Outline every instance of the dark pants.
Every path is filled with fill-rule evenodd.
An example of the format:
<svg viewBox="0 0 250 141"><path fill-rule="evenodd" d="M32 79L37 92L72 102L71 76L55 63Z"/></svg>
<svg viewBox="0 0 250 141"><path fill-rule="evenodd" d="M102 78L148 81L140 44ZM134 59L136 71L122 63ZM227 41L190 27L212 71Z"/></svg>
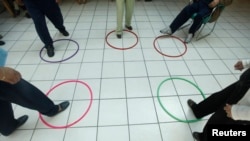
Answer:
<svg viewBox="0 0 250 141"><path fill-rule="evenodd" d="M214 113L208 120L208 121L205 126L201 135L201 141L207 141L207 137L206 132L207 134L207 126L213 124L239 124L241 125L246 124L250 125L250 121L246 121L234 120L230 118L228 118L226 113L224 109L223 109L226 104L230 104L230 105L238 103L239 100L243 97L250 87L250 69L248 69L241 75L240 80L232 84L223 90L213 94L201 102L196 106L192 109L197 118L201 118L212 113Z"/></svg>
<svg viewBox="0 0 250 141"><path fill-rule="evenodd" d="M189 30L189 33L192 33L194 35L197 30L201 27L202 23L202 18L209 15L211 13L212 9L208 7L207 3L205 3L202 1L198 1L186 6L182 10L177 16L171 24L170 27L173 33L177 30L192 17L194 13L197 13Z"/></svg>
<svg viewBox="0 0 250 141"><path fill-rule="evenodd" d="M0 120L0 133L5 134L7 134L16 129L17 121L14 117L14 113L13 112L11 103L14 103L21 106L34 110L36 110L41 113L48 116L51 116L57 113L58 109L58 106L54 105L54 103L43 93L38 89L28 82L22 79L17 83L15 84L14 85L0 81L0 110L2 114L1 113Z"/></svg>
<svg viewBox="0 0 250 141"><path fill-rule="evenodd" d="M53 41L50 35L47 25L46 21L46 17L49 19L58 30L65 30L65 28L63 24L63 19L61 11L58 5L55 1L56 0L23 0L25 5L31 16L34 22L37 33L40 38L45 45L52 45L53 43Z"/></svg>

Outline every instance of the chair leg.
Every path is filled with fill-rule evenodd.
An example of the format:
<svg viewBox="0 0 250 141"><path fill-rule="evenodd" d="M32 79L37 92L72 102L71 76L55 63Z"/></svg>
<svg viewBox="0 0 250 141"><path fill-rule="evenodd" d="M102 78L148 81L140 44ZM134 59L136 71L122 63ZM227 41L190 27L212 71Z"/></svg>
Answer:
<svg viewBox="0 0 250 141"><path fill-rule="evenodd" d="M208 36L208 34L207 34L203 36L199 37L204 28L206 24L207 23L203 24L202 28L201 28L196 36L196 40L199 40L205 37L206 36Z"/></svg>
<svg viewBox="0 0 250 141"><path fill-rule="evenodd" d="M16 16L14 10L11 6L9 2L7 1L9 0L2 0L4 6L11 15L13 17L15 17Z"/></svg>
<svg viewBox="0 0 250 141"><path fill-rule="evenodd" d="M208 36L214 31L217 21L215 21L213 26L209 33L207 33L207 34L200 37L199 36L206 24L204 24L202 28L200 30L196 37L196 39L197 41L204 38Z"/></svg>

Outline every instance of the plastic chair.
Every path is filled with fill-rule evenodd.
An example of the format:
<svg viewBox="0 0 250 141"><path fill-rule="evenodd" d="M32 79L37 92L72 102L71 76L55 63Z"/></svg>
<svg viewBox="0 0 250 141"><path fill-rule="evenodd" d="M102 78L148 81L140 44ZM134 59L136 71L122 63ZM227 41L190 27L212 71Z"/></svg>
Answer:
<svg viewBox="0 0 250 141"><path fill-rule="evenodd" d="M224 10L225 6L220 4L217 5L217 6L213 8L212 12L207 16L205 17L203 17L202 22L202 26L197 32L199 33L197 33L195 38L197 39L195 40L199 40L204 38L210 35L214 30L220 15L223 10ZM213 25L210 31L206 34L201 36L201 33L206 25L208 24L206 23L212 23ZM182 29L192 24L193 20L194 19L197 14L198 13L194 13L191 18L192 20L189 24L183 26L179 29ZM219 12L219 13L218 17L216 16L216 18L212 16L215 16L215 14L218 14L218 13L215 12ZM189 1L192 2L192 0Z"/></svg>
<svg viewBox="0 0 250 141"><path fill-rule="evenodd" d="M0 49L0 67L6 66L5 65L8 54L8 52L1 48Z"/></svg>

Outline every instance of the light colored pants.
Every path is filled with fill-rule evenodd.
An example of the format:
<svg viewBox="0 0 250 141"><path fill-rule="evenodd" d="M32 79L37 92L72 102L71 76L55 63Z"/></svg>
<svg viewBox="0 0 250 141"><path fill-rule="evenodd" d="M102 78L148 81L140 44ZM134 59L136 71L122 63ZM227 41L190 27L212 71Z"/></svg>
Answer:
<svg viewBox="0 0 250 141"><path fill-rule="evenodd" d="M131 21L133 13L134 8L135 0L116 0L117 17L117 23L116 34L122 34L123 28L123 23L124 7L125 9L125 25L127 26L131 26Z"/></svg>

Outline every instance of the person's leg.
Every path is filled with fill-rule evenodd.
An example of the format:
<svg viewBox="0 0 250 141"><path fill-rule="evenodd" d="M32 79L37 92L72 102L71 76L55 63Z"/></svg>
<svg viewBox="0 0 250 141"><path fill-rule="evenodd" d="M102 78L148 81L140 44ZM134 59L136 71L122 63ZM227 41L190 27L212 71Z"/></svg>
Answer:
<svg viewBox="0 0 250 141"><path fill-rule="evenodd" d="M200 29L198 28L200 28L202 24L203 16L198 13L197 14L194 18L193 20L193 24L191 26L189 30L189 34L193 34L191 35L194 36L196 31Z"/></svg>
<svg viewBox="0 0 250 141"><path fill-rule="evenodd" d="M234 92L237 87L237 85L238 81L230 85L224 89L211 95L199 103L194 105L192 108L192 110L196 118L201 118L210 114L218 110L218 108L225 104L229 96Z"/></svg>
<svg viewBox="0 0 250 141"><path fill-rule="evenodd" d="M243 72L240 77L240 81L243 81L245 83L243 84L250 85L250 68L249 68Z"/></svg>
<svg viewBox="0 0 250 141"><path fill-rule="evenodd" d="M41 40L45 45L46 50L47 48L47 53L49 57L53 57L54 55L54 50L52 37L50 35L47 25L44 13L41 11L40 6L37 0L36 1L32 0L24 0L24 3L26 7L29 12L30 15L34 22L37 33Z"/></svg>
<svg viewBox="0 0 250 141"><path fill-rule="evenodd" d="M132 28L131 23L132 17L134 10L134 6L135 0L126 0L125 4L126 6L125 21L125 26L127 27L131 27L131 29L128 30L132 30Z"/></svg>
<svg viewBox="0 0 250 141"><path fill-rule="evenodd" d="M38 1L30 0L24 0L24 3L32 18L34 22L36 30L38 34L38 35L42 41L45 45L45 46L48 45L52 45L53 43L53 41L50 35L47 25L44 13L42 12L38 3L36 2Z"/></svg>
<svg viewBox="0 0 250 141"><path fill-rule="evenodd" d="M30 109L36 110L41 113L45 115L50 116L56 114L58 111L58 106L53 103L46 95L33 85L23 79L22 78L19 82L13 85L8 83L2 82L0 82L0 90L1 96L0 94L0 99L11 102Z"/></svg>
<svg viewBox="0 0 250 141"><path fill-rule="evenodd" d="M59 8L58 2L57 4L55 0L39 0L40 4L42 5L40 6L42 10L48 18L53 24L64 36L68 36L69 34L70 33L66 33L66 29L64 25L63 25L64 23L63 18L60 7Z"/></svg>
<svg viewBox="0 0 250 141"><path fill-rule="evenodd" d="M116 34L121 36L122 34L123 28L122 24L123 26L123 22L124 8L124 2L125 4L124 0L116 0L116 4L117 16L117 21Z"/></svg>
<svg viewBox="0 0 250 141"><path fill-rule="evenodd" d="M194 37L196 31L199 30L200 26L201 28L203 18L209 16L209 15L212 11L212 9L207 6L207 4L200 2L199 5L199 11L198 11L196 16L195 16L193 20L193 24L191 26L189 30L189 34L193 34Z"/></svg>
<svg viewBox="0 0 250 141"><path fill-rule="evenodd" d="M18 123L16 119L15 120L14 115L11 103L9 102L4 101L0 99L0 110L2 114L1 113L0 120L0 133L4 135L8 135L10 133L14 130L15 130L16 126Z"/></svg>
<svg viewBox="0 0 250 141"><path fill-rule="evenodd" d="M173 34L176 30L177 30L185 23L189 20L191 16L199 10L198 7L198 2L196 2L190 5L188 5L182 9L182 10L176 17L170 25L170 27Z"/></svg>
<svg viewBox="0 0 250 141"><path fill-rule="evenodd" d="M192 106L192 110L194 114L197 118L201 118L214 112L218 110L221 106L225 106L225 104L234 104L238 102L245 94L248 90L250 86L250 82L249 80L248 82L246 77L245 81L241 80L241 79L222 90L213 94L199 103ZM246 71L247 74L244 76L248 76L250 75L250 71ZM244 78L242 77L241 77L242 79ZM250 77L247 78L250 79ZM244 72L243 74L245 74Z"/></svg>

